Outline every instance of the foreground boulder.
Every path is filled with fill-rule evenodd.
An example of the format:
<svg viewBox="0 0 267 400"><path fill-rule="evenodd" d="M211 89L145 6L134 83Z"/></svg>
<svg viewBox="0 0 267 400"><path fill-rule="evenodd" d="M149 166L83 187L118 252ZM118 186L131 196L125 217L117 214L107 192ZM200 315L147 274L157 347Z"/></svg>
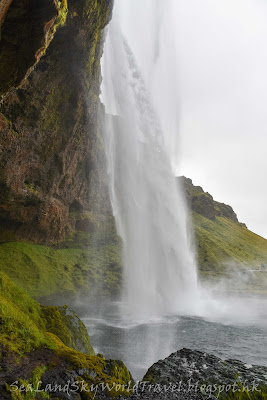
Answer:
<svg viewBox="0 0 267 400"><path fill-rule="evenodd" d="M157 397L160 398L189 398L193 399L198 398L206 398L239 399L267 399L267 367L245 364L237 360L228 360L224 361L216 356L199 351L186 349L182 349L172 354L165 359L159 361L150 367L143 379L147 383L145 387L149 388L149 382L155 388L159 389L169 388L169 393L167 397Z"/></svg>

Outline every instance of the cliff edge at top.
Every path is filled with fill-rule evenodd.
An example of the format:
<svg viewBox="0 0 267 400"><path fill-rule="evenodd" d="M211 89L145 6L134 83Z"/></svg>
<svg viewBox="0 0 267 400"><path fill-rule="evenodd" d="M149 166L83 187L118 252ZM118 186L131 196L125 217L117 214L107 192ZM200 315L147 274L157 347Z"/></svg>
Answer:
<svg viewBox="0 0 267 400"><path fill-rule="evenodd" d="M224 217L231 220L235 222L239 222L236 214L231 206L215 201L211 195L203 190L203 188L199 186L194 186L192 180L183 176L178 178L184 190L189 207L195 212L202 215L211 220L213 220L217 217L215 216Z"/></svg>

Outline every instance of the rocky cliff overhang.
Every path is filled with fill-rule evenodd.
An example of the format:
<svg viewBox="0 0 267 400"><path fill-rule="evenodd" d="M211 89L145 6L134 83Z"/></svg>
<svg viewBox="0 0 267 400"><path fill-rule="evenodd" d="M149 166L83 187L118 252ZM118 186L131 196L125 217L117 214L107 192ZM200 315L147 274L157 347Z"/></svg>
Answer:
<svg viewBox="0 0 267 400"><path fill-rule="evenodd" d="M91 227L96 215L110 210L107 187L105 179L104 152L99 119L100 102L99 97L101 76L100 65L103 43L103 30L111 16L113 2L109 0L69 0L67 5L66 0L13 0L4 15L4 4L2 0L2 23L0 47L0 92L2 99L0 111L0 223L3 230L10 230L20 237L40 242L58 240L77 226Z"/></svg>
<svg viewBox="0 0 267 400"><path fill-rule="evenodd" d="M53 37L58 27L64 23L67 15L67 0L60 2L57 0L1 0L0 5L0 27L1 31L0 52L0 95L3 99L11 89L17 88L25 78L29 75L36 64L45 52Z"/></svg>

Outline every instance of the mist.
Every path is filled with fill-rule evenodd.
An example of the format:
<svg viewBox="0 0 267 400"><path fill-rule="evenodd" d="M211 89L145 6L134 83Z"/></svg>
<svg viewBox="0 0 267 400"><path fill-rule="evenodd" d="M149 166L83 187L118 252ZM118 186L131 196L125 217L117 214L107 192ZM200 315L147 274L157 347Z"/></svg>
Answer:
<svg viewBox="0 0 267 400"><path fill-rule="evenodd" d="M267 4L259 0L189 0L169 0L168 16L162 0L158 0L152 3L148 0L125 0L120 8L122 28L126 31L138 63L150 90L153 94L153 100L156 107L161 109L163 129L172 164L176 174L190 177L196 185L201 185L217 200L231 205L237 213L240 221L246 223L248 228L262 236L267 237L265 199L267 195L266 175L267 121L266 107L267 101L267 52L266 48L267 34ZM154 35L158 28L166 30L166 35ZM151 6L157 9L158 19L153 18L156 14L148 11ZM166 70L164 63L168 63L168 77L162 72ZM169 39L162 42L160 36ZM161 79L157 79L160 73Z"/></svg>

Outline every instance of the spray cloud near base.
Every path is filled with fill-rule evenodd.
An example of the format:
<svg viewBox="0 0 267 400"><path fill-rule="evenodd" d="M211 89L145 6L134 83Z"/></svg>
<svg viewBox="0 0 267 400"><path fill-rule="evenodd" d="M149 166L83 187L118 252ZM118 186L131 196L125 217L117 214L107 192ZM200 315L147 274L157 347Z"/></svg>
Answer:
<svg viewBox="0 0 267 400"><path fill-rule="evenodd" d="M173 8L176 0L163 1L147 0L117 0L112 21L109 25L102 62L102 99L107 112L105 143L111 200L118 231L123 241L124 280L123 305L123 317L140 320L170 314L186 314L202 316L212 320L216 319L238 321L246 321L249 315L256 318L257 304L251 308L241 299L231 297L226 293L219 296L206 288L202 288L197 285L197 270L189 232L187 211L181 191L174 176L173 161L178 154L176 141L179 131L177 123L179 119L179 88L177 84L179 72L175 57L175 48L170 45L176 41L171 34L175 16ZM137 27L135 20L140 24L140 32Z"/></svg>
<svg viewBox="0 0 267 400"><path fill-rule="evenodd" d="M153 93L150 94L131 48L120 28L119 9L121 4L119 0L116 4L113 18L109 26L104 52L103 65L103 101L106 107L107 117L105 140L112 206L119 234L122 238L124 247L124 265L125 271L123 303L125 307L124 312L132 316L143 314L149 316L176 313L194 313L197 296L197 278L195 262L187 229L187 213L182 194L173 173L164 133L164 120L158 107L153 106ZM157 60L161 59L158 48L156 55ZM158 21L157 14L154 19Z"/></svg>

